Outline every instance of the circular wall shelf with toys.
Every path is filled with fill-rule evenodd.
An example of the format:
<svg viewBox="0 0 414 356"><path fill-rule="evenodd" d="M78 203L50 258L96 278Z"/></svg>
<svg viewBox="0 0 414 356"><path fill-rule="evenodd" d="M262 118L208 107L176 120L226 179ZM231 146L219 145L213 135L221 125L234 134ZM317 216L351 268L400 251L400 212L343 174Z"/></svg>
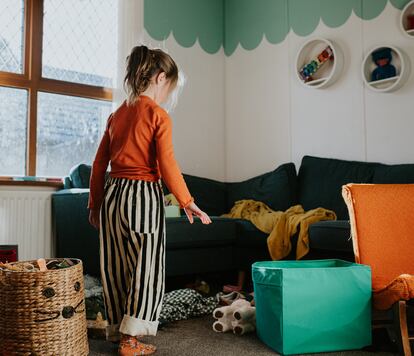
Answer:
<svg viewBox="0 0 414 356"><path fill-rule="evenodd" d="M362 66L362 75L365 85L374 91L379 92L392 92L402 87L408 79L410 70L409 59L403 51L393 46L380 46L369 51L364 60Z"/></svg>
<svg viewBox="0 0 414 356"><path fill-rule="evenodd" d="M311 88L323 88L332 84L338 79L343 67L343 56L340 48L331 41L321 38L312 38L303 44L298 52L295 65L295 71L300 82L305 86Z"/></svg>
<svg viewBox="0 0 414 356"><path fill-rule="evenodd" d="M401 29L408 37L413 38L414 38L414 0L410 0L406 5L401 12L400 19L400 25Z"/></svg>

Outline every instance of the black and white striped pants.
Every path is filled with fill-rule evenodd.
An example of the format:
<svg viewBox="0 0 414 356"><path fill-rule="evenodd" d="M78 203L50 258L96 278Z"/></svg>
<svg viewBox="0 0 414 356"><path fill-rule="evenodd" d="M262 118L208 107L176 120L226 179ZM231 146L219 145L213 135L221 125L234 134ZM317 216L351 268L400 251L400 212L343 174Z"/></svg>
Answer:
<svg viewBox="0 0 414 356"><path fill-rule="evenodd" d="M105 308L108 322L107 333L107 340L118 340L119 332L130 335L156 335L165 287L165 240L166 232L164 198L161 180L155 182L111 177L106 181L104 199L101 207L100 224L100 262Z"/></svg>

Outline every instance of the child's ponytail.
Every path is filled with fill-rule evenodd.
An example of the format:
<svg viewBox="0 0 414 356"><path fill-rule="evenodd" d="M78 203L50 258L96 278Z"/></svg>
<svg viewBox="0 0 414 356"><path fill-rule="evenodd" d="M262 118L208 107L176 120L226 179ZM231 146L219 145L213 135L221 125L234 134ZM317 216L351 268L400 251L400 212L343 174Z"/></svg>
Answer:
<svg viewBox="0 0 414 356"><path fill-rule="evenodd" d="M149 87L152 77L160 72L165 72L167 78L170 82L172 86L175 86L178 80L178 69L176 64L172 58L166 53L159 49L150 49L146 46L143 45L134 47L127 59L127 63L126 74L124 80L124 87L128 95L127 104L133 103L139 95Z"/></svg>

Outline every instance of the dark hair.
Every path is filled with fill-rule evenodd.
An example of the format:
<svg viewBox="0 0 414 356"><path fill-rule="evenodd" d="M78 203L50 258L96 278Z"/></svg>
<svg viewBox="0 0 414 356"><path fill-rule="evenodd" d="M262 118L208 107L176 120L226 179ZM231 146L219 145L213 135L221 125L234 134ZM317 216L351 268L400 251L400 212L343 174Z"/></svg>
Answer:
<svg viewBox="0 0 414 356"><path fill-rule="evenodd" d="M135 46L127 58L127 66L124 81L124 87L128 95L128 103L134 102L140 94L146 90L149 87L152 76L165 71L166 79L170 81L170 85L175 86L178 80L178 68L172 57L160 49L150 49L146 46L142 45L143 46Z"/></svg>

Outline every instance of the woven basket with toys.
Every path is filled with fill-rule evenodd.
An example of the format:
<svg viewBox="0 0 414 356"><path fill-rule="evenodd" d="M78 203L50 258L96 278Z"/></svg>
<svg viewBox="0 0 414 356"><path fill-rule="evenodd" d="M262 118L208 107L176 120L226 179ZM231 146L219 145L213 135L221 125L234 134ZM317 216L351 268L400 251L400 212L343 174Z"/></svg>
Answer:
<svg viewBox="0 0 414 356"><path fill-rule="evenodd" d="M84 295L83 265L80 259L66 258L64 259L46 259L8 263L0 263L0 338L1 352L5 355L88 355L89 351L87 335Z"/></svg>

